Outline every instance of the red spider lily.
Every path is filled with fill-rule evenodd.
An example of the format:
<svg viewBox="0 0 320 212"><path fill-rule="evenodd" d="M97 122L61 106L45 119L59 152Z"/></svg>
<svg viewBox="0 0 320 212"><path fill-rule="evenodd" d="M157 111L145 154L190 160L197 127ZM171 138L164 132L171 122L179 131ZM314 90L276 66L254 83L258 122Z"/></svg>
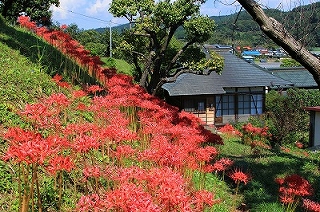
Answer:
<svg viewBox="0 0 320 212"><path fill-rule="evenodd" d="M208 147L200 148L199 148L195 150L196 158L200 161L209 162L217 156L218 152L216 148L212 146L206 146Z"/></svg>
<svg viewBox="0 0 320 212"><path fill-rule="evenodd" d="M21 129L17 128L12 128L14 129L9 130L7 135L4 137L9 140L9 147L4 157L5 161L6 160L12 159L19 163L24 162L28 164L43 164L46 158L51 155L56 153L56 149L54 145L47 140L42 137L39 133L35 133L30 131L25 131Z"/></svg>
<svg viewBox="0 0 320 212"><path fill-rule="evenodd" d="M118 159L120 160L125 157L130 157L137 151L130 146L128 145L118 145L116 148L116 150L112 155Z"/></svg>
<svg viewBox="0 0 320 212"><path fill-rule="evenodd" d="M93 177L100 177L102 174L100 168L96 166L92 166L90 167L85 167L83 170L83 175L86 177L84 178Z"/></svg>
<svg viewBox="0 0 320 212"><path fill-rule="evenodd" d="M263 141L254 140L254 142L253 140L250 144L252 150L253 149L257 147L260 147L266 149L271 149L271 147L263 142Z"/></svg>
<svg viewBox="0 0 320 212"><path fill-rule="evenodd" d="M205 138L205 142L206 142L212 145L222 145L224 144L222 138L217 134L212 133L211 131L204 128L201 129L201 133Z"/></svg>
<svg viewBox="0 0 320 212"><path fill-rule="evenodd" d="M59 171L65 171L69 172L74 168L74 164L69 156L63 157L65 156L56 156L52 158L48 161L49 165L47 168L48 172L53 175L57 173Z"/></svg>
<svg viewBox="0 0 320 212"><path fill-rule="evenodd" d="M62 31L68 28L69 27L65 24L64 24L60 26L60 28Z"/></svg>
<svg viewBox="0 0 320 212"><path fill-rule="evenodd" d="M52 78L53 81L57 83L61 81L63 78L61 75L57 74Z"/></svg>
<svg viewBox="0 0 320 212"><path fill-rule="evenodd" d="M60 87L65 88L71 88L72 86L70 83L66 82L59 82L56 84Z"/></svg>
<svg viewBox="0 0 320 212"><path fill-rule="evenodd" d="M284 204L290 204L295 202L295 201L294 197L289 195L283 194L279 196L280 202Z"/></svg>
<svg viewBox="0 0 320 212"><path fill-rule="evenodd" d="M242 171L239 169L234 169L229 175L229 176L237 185L240 182L244 182L242 183L247 184L251 179L251 177L249 173L246 173Z"/></svg>
<svg viewBox="0 0 320 212"><path fill-rule="evenodd" d="M218 171L224 171L231 167L233 165L233 161L230 159L226 158L222 158L219 160L215 161L215 163L213 165L213 170Z"/></svg>
<svg viewBox="0 0 320 212"><path fill-rule="evenodd" d="M320 203L312 201L313 200L307 199L302 199L303 203L303 209L304 207L307 211L314 212L320 212Z"/></svg>
<svg viewBox="0 0 320 212"><path fill-rule="evenodd" d="M90 86L85 90L89 93L93 93L94 94L103 90L104 89L97 85L92 85Z"/></svg>
<svg viewBox="0 0 320 212"><path fill-rule="evenodd" d="M276 182L280 184L280 186L279 191L281 195L292 197L299 196L308 196L312 195L313 191L312 187L311 186L307 180L296 174L293 174L286 177L282 179L281 178L276 180Z"/></svg>
<svg viewBox="0 0 320 212"><path fill-rule="evenodd" d="M107 211L108 207L105 207L106 203L105 204L105 200L101 199L99 195L97 194L92 194L85 196L81 196L81 197L78 202L76 207L79 212L99 211Z"/></svg>
<svg viewBox="0 0 320 212"><path fill-rule="evenodd" d="M148 182L147 187L151 190L157 195L157 201L165 211L169 211L175 208L179 210L178 208L184 208L191 199L186 192L186 182L182 176L178 173L174 172L171 169L163 167L165 168L154 168L149 171L148 178Z"/></svg>
<svg viewBox="0 0 320 212"><path fill-rule="evenodd" d="M44 103L36 103L34 104L26 104L24 111L21 111L20 114L24 116L29 120L36 126L39 128L45 129L49 129L53 127L59 127L60 125L60 120L58 116L60 112L59 108L53 107L48 107L50 106Z"/></svg>
<svg viewBox="0 0 320 212"><path fill-rule="evenodd" d="M134 184L130 183L124 183L119 186L119 188L112 191L107 192L106 196L104 199L104 209L107 211L113 209L113 210L126 211L143 211L158 212L162 211L158 205L154 203L153 203L151 194L150 194L146 192L140 187Z"/></svg>
<svg viewBox="0 0 320 212"><path fill-rule="evenodd" d="M82 111L87 111L87 109L88 109L86 105L82 103L78 103L77 107L76 108L77 110Z"/></svg>
<svg viewBox="0 0 320 212"><path fill-rule="evenodd" d="M195 211L204 211L204 207L205 205L212 206L218 202L220 200L214 200L214 194L211 192L204 190L199 190L201 191L196 191L194 195L193 193L195 207L194 210Z"/></svg>
<svg viewBox="0 0 320 212"><path fill-rule="evenodd" d="M74 90L72 93L73 98L77 98L75 99L80 98L87 96L87 93L85 91L81 90Z"/></svg>
<svg viewBox="0 0 320 212"><path fill-rule="evenodd" d="M253 126L251 123L249 123L245 125L244 124L242 128L244 132L250 134L254 136L255 135L256 135L260 136L265 137L269 136L268 129L268 127L264 127L262 128Z"/></svg>
<svg viewBox="0 0 320 212"><path fill-rule="evenodd" d="M97 138L85 135L83 135L78 137L77 137L73 143L73 145L72 146L75 151L79 153L84 153L89 151L93 149L98 149L100 146L100 142Z"/></svg>
<svg viewBox="0 0 320 212"><path fill-rule="evenodd" d="M298 141L296 142L295 143L296 147L300 148L301 150L304 146L303 143Z"/></svg>
<svg viewBox="0 0 320 212"><path fill-rule="evenodd" d="M65 107L69 106L71 103L71 102L65 94L61 93L55 93L51 94L48 98L44 99L44 101L43 101L46 105L51 106L57 107L55 106L61 107L59 106Z"/></svg>
<svg viewBox="0 0 320 212"><path fill-rule="evenodd" d="M231 124L227 124L223 126L224 127L219 128L219 132L225 133L227 134L236 135L241 137L242 135L242 133L234 128Z"/></svg>

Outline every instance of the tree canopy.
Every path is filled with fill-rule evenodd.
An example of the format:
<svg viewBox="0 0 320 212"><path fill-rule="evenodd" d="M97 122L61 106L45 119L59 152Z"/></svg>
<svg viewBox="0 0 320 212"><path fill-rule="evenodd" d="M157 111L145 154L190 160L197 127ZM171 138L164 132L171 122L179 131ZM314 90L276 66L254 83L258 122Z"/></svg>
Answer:
<svg viewBox="0 0 320 212"><path fill-rule="evenodd" d="M0 3L0 11L3 17L11 21L15 21L19 15L19 13L23 12L27 13L30 18L34 21L35 21L40 24L45 25L50 25L51 23L51 18L52 14L50 10L49 10L51 5L59 6L60 3L59 0L49 0L45 1L41 0L15 0L17 1L11 0L1 0Z"/></svg>
<svg viewBox="0 0 320 212"><path fill-rule="evenodd" d="M127 32L127 38L122 44L124 50L132 57L138 73L140 85L146 89L151 93L156 94L162 84L176 77L179 73L188 72L205 73L204 70L215 71L221 71L223 66L222 59L217 63L208 62L207 60L200 60L182 64L180 60L185 51L196 44L201 44L206 41L212 36L214 28L214 21L208 17L200 15L200 6L206 1L196 0L177 0L173 2L168 0L161 1L145 0L138 1L132 0L113 0L109 10L115 17L126 17L130 24L130 28ZM186 32L186 36L180 49L175 48L175 52L170 43L174 39L174 34L179 27L183 27ZM204 69L195 71L192 67L201 67L196 65L191 66L188 64L201 63Z"/></svg>

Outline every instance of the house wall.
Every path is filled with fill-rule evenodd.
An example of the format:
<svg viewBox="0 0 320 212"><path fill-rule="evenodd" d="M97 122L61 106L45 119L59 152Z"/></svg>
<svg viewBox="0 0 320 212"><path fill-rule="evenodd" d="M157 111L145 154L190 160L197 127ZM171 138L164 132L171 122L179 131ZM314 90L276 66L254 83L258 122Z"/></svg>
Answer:
<svg viewBox="0 0 320 212"><path fill-rule="evenodd" d="M320 111L318 111L310 110L310 123L309 140L309 146L313 147L316 146L320 146Z"/></svg>
<svg viewBox="0 0 320 212"><path fill-rule="evenodd" d="M192 113L199 118L208 125L224 125L231 122L244 122L248 120L250 116L260 114L263 112L264 108L265 95L265 91L264 87L254 87L248 88L225 88L226 92L225 94L213 95L180 96L172 97L168 97L167 101L171 104L177 106L182 110ZM234 107L230 109L228 107ZM223 101L226 100L227 102Z"/></svg>

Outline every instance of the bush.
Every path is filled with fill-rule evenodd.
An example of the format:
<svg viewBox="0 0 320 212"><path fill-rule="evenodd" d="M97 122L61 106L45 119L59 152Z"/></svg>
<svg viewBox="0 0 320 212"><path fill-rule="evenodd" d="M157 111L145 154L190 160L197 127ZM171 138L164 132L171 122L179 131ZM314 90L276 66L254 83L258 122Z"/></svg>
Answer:
<svg viewBox="0 0 320 212"><path fill-rule="evenodd" d="M308 142L309 122L309 114L304 108L308 106L313 106L320 105L320 92L317 90L290 89L286 92L286 96L274 91L269 92L266 96L266 113L263 118L268 124L270 131L269 131L272 135L272 144L286 144L293 143L297 141L302 142L306 144Z"/></svg>

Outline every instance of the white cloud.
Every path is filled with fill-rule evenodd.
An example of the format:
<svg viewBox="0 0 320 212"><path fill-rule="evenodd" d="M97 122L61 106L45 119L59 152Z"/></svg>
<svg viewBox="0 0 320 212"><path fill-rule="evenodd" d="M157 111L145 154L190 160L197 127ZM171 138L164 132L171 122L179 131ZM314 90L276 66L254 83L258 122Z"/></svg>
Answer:
<svg viewBox="0 0 320 212"><path fill-rule="evenodd" d="M110 5L112 1L113 0L98 0L86 10L86 14L87 13L91 15L94 15L102 13L108 13L108 10Z"/></svg>
<svg viewBox="0 0 320 212"><path fill-rule="evenodd" d="M70 11L76 11L81 10L82 7L86 5L86 0L60 0L60 6L58 7L52 6L51 9L53 12L53 18L56 19L65 19L69 18L70 14Z"/></svg>

